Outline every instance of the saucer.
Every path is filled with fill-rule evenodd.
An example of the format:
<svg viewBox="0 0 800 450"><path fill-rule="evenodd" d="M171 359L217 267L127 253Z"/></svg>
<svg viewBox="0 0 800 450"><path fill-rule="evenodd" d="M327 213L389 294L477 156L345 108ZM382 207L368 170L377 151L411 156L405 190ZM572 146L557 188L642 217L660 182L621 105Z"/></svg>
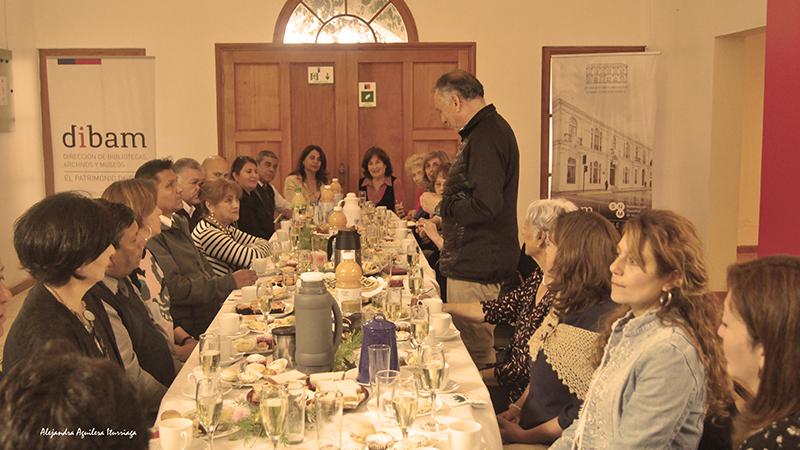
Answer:
<svg viewBox="0 0 800 450"><path fill-rule="evenodd" d="M451 340L456 338L460 336L460 331L454 328L450 328L448 332L442 335L437 335L433 336L437 339L442 340Z"/></svg>

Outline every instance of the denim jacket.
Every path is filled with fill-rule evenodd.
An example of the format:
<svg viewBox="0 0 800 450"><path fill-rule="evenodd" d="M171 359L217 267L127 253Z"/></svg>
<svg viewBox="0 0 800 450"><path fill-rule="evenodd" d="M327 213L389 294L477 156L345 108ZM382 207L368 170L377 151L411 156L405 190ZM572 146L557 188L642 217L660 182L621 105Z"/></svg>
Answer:
<svg viewBox="0 0 800 450"><path fill-rule="evenodd" d="M705 393L705 379L704 368L697 352L684 332L679 327L662 323L653 311L637 318L630 313L615 322L600 365L594 373L584 405L579 416L550 448L558 450L569 449L612 449L616 450L635 449L697 449L703 428Z"/></svg>

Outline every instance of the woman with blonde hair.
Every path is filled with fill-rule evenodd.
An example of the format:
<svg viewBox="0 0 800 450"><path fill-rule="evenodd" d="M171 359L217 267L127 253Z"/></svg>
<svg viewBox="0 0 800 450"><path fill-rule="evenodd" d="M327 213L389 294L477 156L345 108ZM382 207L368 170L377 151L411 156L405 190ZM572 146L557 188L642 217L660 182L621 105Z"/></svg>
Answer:
<svg viewBox="0 0 800 450"><path fill-rule="evenodd" d="M740 414L735 419L733 442L741 444L740 449L757 449L800 448L800 345L800 258L793 256L772 256L731 266L728 271L728 292L725 302L723 319L718 332L722 339L730 377L747 392L745 400L739 406Z"/></svg>
<svg viewBox="0 0 800 450"><path fill-rule="evenodd" d="M553 445L552 449L626 449L659 448L681 449L698 448L706 415L724 415L730 395L720 340L716 333L719 315L718 303L709 295L701 242L694 227L687 219L671 211L647 210L626 222L618 248L618 255L611 265L611 299L621 306L597 351L602 356L593 377L579 416Z"/></svg>
<svg viewBox="0 0 800 450"><path fill-rule="evenodd" d="M175 327L170 310L171 301L169 292L164 281L163 271L150 251L145 247L144 253L139 265L139 269L131 276L136 279L143 300L154 320L159 326L178 360L185 362L197 343L181 326ZM117 181L108 186L101 197L108 201L125 205L133 211L140 234L145 242L162 231L159 217L163 213L156 203L157 193L157 186L152 180L135 178Z"/></svg>

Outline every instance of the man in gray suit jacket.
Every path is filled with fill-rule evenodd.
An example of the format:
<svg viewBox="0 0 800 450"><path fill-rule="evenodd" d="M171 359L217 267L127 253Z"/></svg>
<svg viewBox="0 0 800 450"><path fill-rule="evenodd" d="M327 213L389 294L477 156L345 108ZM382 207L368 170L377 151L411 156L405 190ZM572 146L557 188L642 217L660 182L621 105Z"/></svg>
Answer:
<svg viewBox="0 0 800 450"><path fill-rule="evenodd" d="M171 296L170 309L175 325L183 327L187 332L196 337L205 332L224 301L232 290L255 283L257 276L253 270L244 269L224 276L215 276L211 267L195 246L191 238L187 221L175 213L182 208L181 190L177 182L177 177L172 167L173 163L168 159L157 159L146 162L136 172L136 178L150 179L156 182L158 191L157 206L162 210L161 223L161 233L150 239L146 247L152 252L163 271L166 284Z"/></svg>

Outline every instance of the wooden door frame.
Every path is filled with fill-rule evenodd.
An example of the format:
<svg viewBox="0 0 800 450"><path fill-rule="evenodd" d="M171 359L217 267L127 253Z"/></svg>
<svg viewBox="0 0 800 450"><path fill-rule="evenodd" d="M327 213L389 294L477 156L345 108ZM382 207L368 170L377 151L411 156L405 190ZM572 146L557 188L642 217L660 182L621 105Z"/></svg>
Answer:
<svg viewBox="0 0 800 450"><path fill-rule="evenodd" d="M40 98L41 106L43 149L45 176L45 192L47 196L54 194L55 185L52 140L52 134L50 118L49 89L48 85L47 62L47 57L97 57L120 56L146 56L146 50L142 48L100 48L96 49L86 48L63 48L61 49L39 49Z"/></svg>
<svg viewBox="0 0 800 450"><path fill-rule="evenodd" d="M542 46L542 69L540 132L540 199L548 198L548 184L550 175L549 164L549 143L550 139L549 128L549 122L552 115L550 108L551 57L555 55L609 53L644 52L647 46Z"/></svg>

